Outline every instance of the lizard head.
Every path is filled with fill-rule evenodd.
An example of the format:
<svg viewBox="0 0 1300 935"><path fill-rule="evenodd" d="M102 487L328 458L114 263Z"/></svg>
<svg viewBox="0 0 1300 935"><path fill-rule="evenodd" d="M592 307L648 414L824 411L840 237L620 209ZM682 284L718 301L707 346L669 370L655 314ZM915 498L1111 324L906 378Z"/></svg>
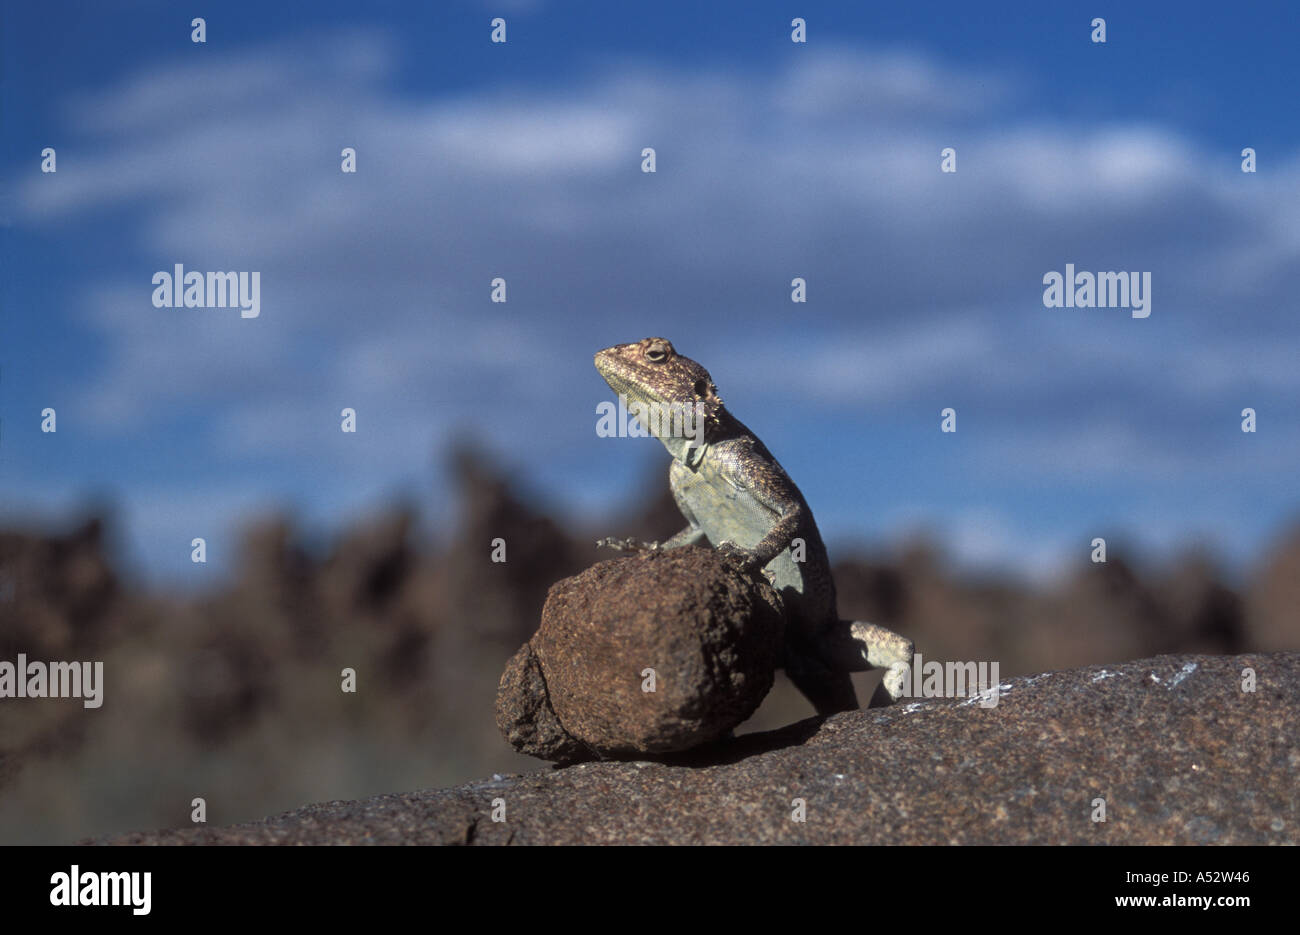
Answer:
<svg viewBox="0 0 1300 935"><path fill-rule="evenodd" d="M706 424L714 423L724 404L710 375L700 364L677 353L671 343L664 338L653 337L634 343L618 345L599 351L594 358L596 368L614 391L626 397L630 411L636 412L632 404L688 407L703 415ZM647 425L651 432L663 440L664 434Z"/></svg>

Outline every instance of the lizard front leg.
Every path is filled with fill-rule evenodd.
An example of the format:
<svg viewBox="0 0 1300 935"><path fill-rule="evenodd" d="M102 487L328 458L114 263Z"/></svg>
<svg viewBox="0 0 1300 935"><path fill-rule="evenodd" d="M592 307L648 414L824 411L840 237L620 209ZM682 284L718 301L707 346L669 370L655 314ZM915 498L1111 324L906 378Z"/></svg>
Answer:
<svg viewBox="0 0 1300 935"><path fill-rule="evenodd" d="M715 446L714 452L718 471L726 485L761 506L769 515L764 518L761 538L750 549L726 540L715 543L718 550L752 572L764 568L789 547L804 525L812 523L811 516L798 491L783 470L757 440L750 435L729 440Z"/></svg>
<svg viewBox="0 0 1300 935"><path fill-rule="evenodd" d="M604 547L622 551L657 551L698 544L705 539L706 534L674 480L674 470L679 466L674 461L669 472L670 488L679 509L688 522L686 527L662 543L654 542L649 543L630 538L621 540L610 537L598 540L596 544L598 548Z"/></svg>
<svg viewBox="0 0 1300 935"><path fill-rule="evenodd" d="M782 552L789 547L797 532L803 515L803 510L798 504L792 504L790 508L763 538L751 549L743 547L729 540L724 540L717 545L717 550L749 571L757 571L765 567Z"/></svg>
<svg viewBox="0 0 1300 935"><path fill-rule="evenodd" d="M765 566L790 546L805 515L804 507L797 502L791 502L786 505L786 510L763 538L753 548L754 559L761 567Z"/></svg>
<svg viewBox="0 0 1300 935"><path fill-rule="evenodd" d="M694 545L704 539L706 534L691 510L689 505L681 495L673 482L673 472L670 467L670 487L679 509L687 520L689 525L663 543L655 542L648 543L630 538L619 540L611 537L598 540L596 544L598 548L604 547L622 551L656 551Z"/></svg>
<svg viewBox="0 0 1300 935"><path fill-rule="evenodd" d="M596 544L598 548L608 548L620 551L657 551L681 547L699 543L705 536L704 530L696 526L688 526L664 542L646 542L632 538L620 539L609 537L598 540Z"/></svg>

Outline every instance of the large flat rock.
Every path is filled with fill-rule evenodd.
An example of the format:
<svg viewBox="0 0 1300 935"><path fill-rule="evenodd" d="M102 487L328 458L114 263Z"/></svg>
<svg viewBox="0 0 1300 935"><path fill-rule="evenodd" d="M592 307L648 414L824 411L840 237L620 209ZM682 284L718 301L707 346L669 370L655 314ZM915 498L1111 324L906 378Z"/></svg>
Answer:
<svg viewBox="0 0 1300 935"><path fill-rule="evenodd" d="M447 789L308 806L276 817L240 825L126 834L99 840L103 844L472 844L701 843L1295 844L1300 842L1300 653L1238 656L1172 656L1003 680L998 706L987 709L969 699L921 700L802 722L778 732L749 735L672 762L600 762L501 777ZM506 821L492 821L493 800L504 800ZM1255 670L1255 691L1243 691L1243 669ZM805 822L792 820L796 799L804 800ZM1094 821L1096 799L1105 799L1105 822Z"/></svg>

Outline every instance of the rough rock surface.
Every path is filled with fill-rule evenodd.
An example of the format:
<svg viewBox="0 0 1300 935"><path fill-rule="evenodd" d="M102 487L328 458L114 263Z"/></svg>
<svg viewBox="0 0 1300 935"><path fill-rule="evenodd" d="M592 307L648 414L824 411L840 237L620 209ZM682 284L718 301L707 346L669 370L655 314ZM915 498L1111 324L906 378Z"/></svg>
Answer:
<svg viewBox="0 0 1300 935"><path fill-rule="evenodd" d="M530 643L525 643L508 663L500 682L496 705L497 725L507 740L518 752L561 763L576 762L591 756L587 748L564 729L550 704L547 687L540 662Z"/></svg>
<svg viewBox="0 0 1300 935"><path fill-rule="evenodd" d="M521 752L560 762L687 750L723 737L753 714L770 688L781 654L784 626L779 597L763 580L742 574L714 549L682 548L601 562L578 575L555 583L548 594L539 630L510 661L501 680L497 703L497 724L508 741ZM643 690L649 678L654 680L654 691Z"/></svg>
<svg viewBox="0 0 1300 935"><path fill-rule="evenodd" d="M120 835L98 844L699 843L1300 844L1300 715L1300 654L1229 656L1172 656L1005 680L997 707L986 709L968 699L920 700L801 722L780 731L744 736L669 763L601 762L503 777L447 789L311 806L277 817L241 825ZM1255 671L1256 691L1242 691L1244 668ZM493 800L505 800L505 822L492 821ZM1097 797L1106 801L1106 822L1092 821ZM805 801L806 822L791 820L796 798Z"/></svg>

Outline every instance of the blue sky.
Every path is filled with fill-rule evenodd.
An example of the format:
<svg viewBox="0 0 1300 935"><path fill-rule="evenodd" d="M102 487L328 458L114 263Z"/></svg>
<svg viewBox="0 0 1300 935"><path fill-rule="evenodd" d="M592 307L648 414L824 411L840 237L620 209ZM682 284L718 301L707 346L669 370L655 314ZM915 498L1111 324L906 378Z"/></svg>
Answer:
<svg viewBox="0 0 1300 935"><path fill-rule="evenodd" d="M609 395L590 362L595 349L657 333L709 368L732 410L760 434L803 488L831 542L883 543L929 528L965 562L1047 574L1102 535L1164 554L1198 541L1248 565L1296 515L1300 432L1300 126L1293 4L1093 4L735 4L701 15L694 4L511 3L241 4L181 11L169 3L3 5L1 120L0 516L54 522L90 502L115 503L136 571L161 581L196 584L225 568L240 521L270 505L290 509L321 531L338 527L399 495L416 500L445 529L451 506L436 454L456 434L480 437L554 506L600 522L667 456L652 441L597 439L594 406ZM1138 321L1120 309L1045 309L1041 276L1064 267L1152 272L1153 315ZM263 314L152 307L152 275L179 262L191 270L260 270ZM212 566L191 566L188 542L207 536ZM508 279L509 302L488 302L491 277ZM207 43L190 43L191 16L207 15ZM341 147L358 149L358 174L339 172ZM358 434L339 432L341 407L358 409ZM808 44L788 41L792 16L808 20ZM793 276L808 279L809 303L788 301ZM495 15L509 21L505 46L487 41ZM957 409L958 433L939 433L939 410ZM1093 16L1107 17L1107 44L1088 41ZM657 148L658 172L640 173L641 147ZM939 172L942 147L957 148L958 172ZM58 150L58 173L39 172L44 146ZM1259 173L1239 171L1244 146L1257 149ZM57 409L58 433L40 432L40 410ZM1259 411L1258 433L1239 431L1244 407Z"/></svg>

